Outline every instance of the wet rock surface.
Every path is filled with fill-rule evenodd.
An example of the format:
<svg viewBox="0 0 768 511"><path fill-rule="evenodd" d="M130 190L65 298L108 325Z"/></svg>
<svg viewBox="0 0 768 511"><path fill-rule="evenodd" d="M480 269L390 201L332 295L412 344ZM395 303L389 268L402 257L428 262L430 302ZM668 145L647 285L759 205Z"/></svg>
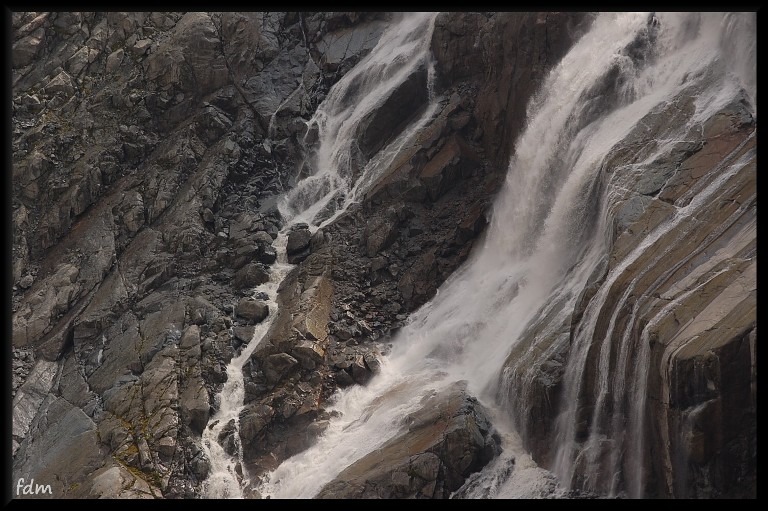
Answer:
<svg viewBox="0 0 768 511"><path fill-rule="evenodd" d="M500 452L499 439L495 434L484 409L475 399L468 395L462 382L458 382L423 400L423 408L403 418L403 431L376 450L349 466L319 492L317 498L448 498L464 481L471 474L478 471Z"/></svg>
<svg viewBox="0 0 768 511"><path fill-rule="evenodd" d="M744 97L726 105L650 161L643 158L659 149L658 141L680 129L693 112L697 89L693 84L669 103L654 109L609 155L605 164L612 222L610 251L585 284L570 317L542 317L530 327L506 361L507 370L529 365L509 387L510 402L527 410L517 422L538 462L546 467L554 458L555 421L564 404L563 386L569 346L588 320L585 311L597 318L595 340L609 336L614 349L629 341L641 355L647 347L648 375L635 374L634 361L622 367L616 354L610 356L611 371L626 372L631 381L647 379L647 417L643 432L648 452L642 469L648 474L644 495L706 498L715 497L755 497L756 418L754 348L756 340L755 217L755 122ZM577 437L584 442L596 431L612 431L611 412L594 424L591 414L597 404L600 351L598 342L591 343L582 380L583 390L579 397ZM675 216L708 186L717 191L692 214ZM536 338L537 348L552 354L534 363L525 353ZM716 181L727 168L735 171L720 187ZM599 458L599 470L610 471L609 456ZM612 412L630 416L631 402ZM610 325L620 325L631 333L623 341L620 332ZM602 287L607 294L602 302L595 302ZM577 478L574 485L587 487L590 482ZM647 237L651 239L646 249L637 253ZM605 488L592 488L598 493L608 492ZM630 256L631 264L621 265Z"/></svg>
<svg viewBox="0 0 768 511"><path fill-rule="evenodd" d="M435 117L399 155L359 204L353 204L342 216L313 235L307 250L305 230L299 225L289 236L289 261L291 249L303 259L280 287L278 316L262 345L255 351L245 373L247 407L266 406L279 412L270 417L271 424L262 428L256 437L242 438L250 471L260 473L315 441L306 425L327 420L323 405L337 388L366 383L378 372L379 358L390 350L389 338L403 324L409 313L430 299L442 283L468 256L473 244L487 223L486 211L506 172L506 160L496 165L485 156L484 142L499 133L485 134L479 124L477 97L483 74L455 79L440 66L438 72L447 74L443 82L444 94ZM495 14L480 36L490 40L498 36L499 27L511 23L523 30L534 18L520 25L513 15ZM265 369L276 354L288 355L297 362L280 374L267 377ZM390 118L374 118L365 126L368 131L396 125ZM392 95L390 109L408 112L404 96ZM539 63L528 70L525 79L536 81L547 69ZM582 15L563 16L562 23L588 23ZM560 37L575 37L579 32L575 30ZM545 44L536 51L549 52ZM463 12L449 15L463 18ZM561 40L563 53L568 44Z"/></svg>

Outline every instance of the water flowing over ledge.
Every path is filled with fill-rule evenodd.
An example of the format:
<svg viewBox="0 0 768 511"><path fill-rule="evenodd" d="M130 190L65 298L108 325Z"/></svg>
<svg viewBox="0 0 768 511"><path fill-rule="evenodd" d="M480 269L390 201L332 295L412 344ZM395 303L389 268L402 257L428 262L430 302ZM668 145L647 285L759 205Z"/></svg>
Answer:
<svg viewBox="0 0 768 511"><path fill-rule="evenodd" d="M417 119L366 163L359 154L358 138L375 112L381 108L381 103L420 67L425 71L432 66L427 45L436 13L419 13L401 16L382 36L376 47L358 65L333 87L308 124L319 132L318 150L311 157L311 174L302 180L279 201L278 208L286 223L274 243L279 258L271 268L269 281L254 290L254 294L266 294L270 315L254 331L253 338L227 366L228 379L220 393L220 410L211 417L203 435L203 448L211 464L211 470L203 486L203 494L209 498L244 498L244 489L249 489L252 482L245 471L239 431L239 417L243 409L244 385L242 368L269 330L278 312L276 295L282 281L293 266L287 263L286 248L288 235L294 226L306 222L313 231L334 220L365 192L398 153L399 148L431 119L436 107L433 95L429 94L429 105ZM229 424L232 429L231 435L235 443L235 455L227 454L221 444L220 434Z"/></svg>

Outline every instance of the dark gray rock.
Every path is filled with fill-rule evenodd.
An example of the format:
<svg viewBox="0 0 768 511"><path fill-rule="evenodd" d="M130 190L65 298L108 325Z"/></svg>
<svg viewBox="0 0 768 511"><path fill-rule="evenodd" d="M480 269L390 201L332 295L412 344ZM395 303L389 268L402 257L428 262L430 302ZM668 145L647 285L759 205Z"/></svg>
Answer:
<svg viewBox="0 0 768 511"><path fill-rule="evenodd" d="M244 445L250 445L258 441L259 436L270 423L275 413L273 408L267 405L247 405L240 414L240 435Z"/></svg>
<svg viewBox="0 0 768 511"><path fill-rule="evenodd" d="M251 322L259 323L267 317L269 313L269 308L267 304L259 300L255 300L250 298L243 298L238 304L235 310L237 315Z"/></svg>
<svg viewBox="0 0 768 511"><path fill-rule="evenodd" d="M232 282L235 289L241 289L255 287L268 281L269 279L269 272L260 263L251 263L238 270L235 274Z"/></svg>
<svg viewBox="0 0 768 511"><path fill-rule="evenodd" d="M288 262L291 264L297 264L305 260L310 254L310 250L309 246L303 250L299 251L292 254L288 255Z"/></svg>
<svg viewBox="0 0 768 511"><path fill-rule="evenodd" d="M292 264L297 264L306 259L310 253L310 244L312 237L312 235L306 223L299 223L301 224L294 225L288 237L286 251L288 258L288 262Z"/></svg>
<svg viewBox="0 0 768 511"><path fill-rule="evenodd" d="M383 250L388 248L392 245L399 235L399 220L397 215L394 210L388 210L384 215L371 218L368 222L366 228L366 247L368 257L374 257Z"/></svg>
<svg viewBox="0 0 768 511"><path fill-rule="evenodd" d="M210 404L208 392L201 377L196 377L189 382L186 389L179 396L180 415L182 420L186 422L193 431L198 434L202 433L209 419Z"/></svg>
<svg viewBox="0 0 768 511"><path fill-rule="evenodd" d="M357 355L350 364L347 370L349 371L354 381L361 385L365 385L370 380L373 375L369 368L365 365L364 355Z"/></svg>
<svg viewBox="0 0 768 511"><path fill-rule="evenodd" d="M237 326L233 328L233 332L235 339L240 341L240 343L245 343L250 342L252 338L254 333L255 327L251 326Z"/></svg>
<svg viewBox="0 0 768 511"><path fill-rule="evenodd" d="M301 364L304 367L308 369L314 369L314 367L324 361L325 351L320 344L312 341L304 340L296 344L291 353Z"/></svg>
<svg viewBox="0 0 768 511"><path fill-rule="evenodd" d="M286 247L286 251L289 256L304 251L309 248L310 242L312 235L308 229L298 229L293 231L289 234Z"/></svg>
<svg viewBox="0 0 768 511"><path fill-rule="evenodd" d="M227 454L233 456L237 454L237 439L235 436L237 432L235 424L235 419L231 419L222 429L219 434L217 440Z"/></svg>
<svg viewBox="0 0 768 511"><path fill-rule="evenodd" d="M426 163L419 175L420 179L424 184L431 199L436 200L442 196L447 190L454 186L461 177L468 177L481 161L477 156L459 136L456 135L446 142L433 158Z"/></svg>
<svg viewBox="0 0 768 511"><path fill-rule="evenodd" d="M275 384L281 379L292 369L298 364L298 361L293 357L286 353L278 353L267 357L264 361L263 371L268 383Z"/></svg>
<svg viewBox="0 0 768 511"><path fill-rule="evenodd" d="M42 27L13 43L12 52L12 63L14 68L19 68L24 67L32 63L44 44L45 31Z"/></svg>
<svg viewBox="0 0 768 511"><path fill-rule="evenodd" d="M274 263L277 259L277 253L275 248L270 245L260 246L257 257L260 262L267 265Z"/></svg>
<svg viewBox="0 0 768 511"><path fill-rule="evenodd" d="M317 50L322 55L320 62L324 71L329 72L335 71L344 63L353 62L371 50L376 44L383 30L386 25L378 20L367 23L356 24L352 27L339 29L327 34L317 42Z"/></svg>
<svg viewBox="0 0 768 511"><path fill-rule="evenodd" d="M375 257L371 259L371 271L376 272L386 268L389 263L386 257L381 256Z"/></svg>
<svg viewBox="0 0 768 511"><path fill-rule="evenodd" d="M310 252L313 253L317 251L324 245L326 241L323 229L318 229L312 236L310 242Z"/></svg>
<svg viewBox="0 0 768 511"><path fill-rule="evenodd" d="M341 388L347 387L354 384L355 382L351 375L345 370L339 370L334 373L334 380L337 386Z"/></svg>

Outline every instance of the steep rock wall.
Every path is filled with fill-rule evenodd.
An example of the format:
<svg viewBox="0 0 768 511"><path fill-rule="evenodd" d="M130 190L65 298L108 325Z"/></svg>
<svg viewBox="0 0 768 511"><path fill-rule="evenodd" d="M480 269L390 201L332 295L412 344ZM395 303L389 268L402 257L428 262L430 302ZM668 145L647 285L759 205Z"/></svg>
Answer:
<svg viewBox="0 0 768 511"><path fill-rule="evenodd" d="M261 277L280 221L264 200L284 190L301 158L304 122L329 89L374 44L388 15L347 13L18 13L13 14L13 228L14 476L44 480L58 476L53 496L194 497L208 469L199 447L199 435L216 403L211 398L226 378L224 367L241 341L232 330L248 322L232 313L234 305ZM330 44L347 34L357 34L356 44Z"/></svg>

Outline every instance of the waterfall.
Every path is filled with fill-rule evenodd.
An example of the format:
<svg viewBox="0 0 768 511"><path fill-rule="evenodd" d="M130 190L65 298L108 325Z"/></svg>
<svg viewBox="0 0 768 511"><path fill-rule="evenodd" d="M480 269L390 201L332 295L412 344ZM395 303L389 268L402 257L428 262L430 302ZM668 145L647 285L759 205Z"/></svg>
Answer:
<svg viewBox="0 0 768 511"><path fill-rule="evenodd" d="M253 290L253 297L265 295L270 314L263 322L257 325L252 338L227 365L227 380L219 394L220 408L210 419L202 435L202 448L210 463L209 475L202 485L202 495L207 498L247 498L253 486L244 463L239 433L239 416L243 409L244 387L243 367L269 330L278 313L277 294L280 284L294 266L288 263L285 251L288 235L296 224L307 222L311 230L315 230L339 216L375 182L379 172L386 169L403 146L432 118L437 106L437 100L432 93L433 65L429 51L429 43L436 13L414 13L399 16L382 35L376 47L333 87L308 124L317 127L319 134L319 147L312 163L312 174L301 181L277 203L285 223L273 244L279 257L271 267L269 281ZM424 91L429 100L421 113L366 161L355 141L365 123L389 95L420 67L430 74ZM235 453L227 453L219 437L229 427Z"/></svg>
<svg viewBox="0 0 768 511"><path fill-rule="evenodd" d="M402 429L401 418L418 409L422 398L456 381L467 380L469 390L502 419L495 424L505 438L503 455L469 480L457 494L476 497L542 496L541 488L549 488L550 496L562 495L548 472L536 466L521 447L531 434L526 422L532 387L544 364L557 362L564 372L560 413L552 427L553 460L550 467L564 488L582 487L605 495L627 490L632 497L643 495L643 426L648 365L647 342L633 345L633 335L616 321L620 310L631 306L629 288L608 309L607 332L597 335L598 323L614 280L647 248L658 241L685 216L694 215L730 176L742 169L745 160L724 167L718 180L690 191L687 204L649 234L642 243L612 267L583 312L579 329L569 338L570 319L586 285L606 269L613 191L607 184L611 151L636 129L639 121L686 90L695 92L694 110L682 125L668 127L653 149L637 162L637 170L654 161L744 90L754 100L754 38L751 48L739 42L755 34L750 16L724 16L712 13L607 13L597 16L591 28L549 74L529 107L526 127L516 143L505 182L495 202L484 244L445 282L434 299L415 312L398 335L379 375L365 387L354 387L338 392L329 410L336 417L314 446L282 463L259 488L263 494L278 497L312 497L347 466L385 443ZM317 181L327 182L315 204L327 204L337 196L348 201L352 188L344 182L355 170L348 151L335 152L338 145L351 146L356 131L344 125L355 113L334 116L324 112L315 121L329 133L319 146ZM598 350L592 410L582 407L588 353ZM631 369L629 374L611 374L611 358ZM304 208L304 214L315 215L319 209ZM298 187L291 199L304 193Z"/></svg>
<svg viewBox="0 0 768 511"><path fill-rule="evenodd" d="M431 54L428 49L436 13L414 13L400 17L394 28L384 32L375 48L335 84L308 123L308 133L317 132L317 149L312 156L312 173L288 192L278 204L282 217L317 225L331 222L363 195L369 186L375 183L380 172L386 169L404 144L430 120L437 104L431 96L425 112L413 123L369 160L361 152L358 141L372 113L379 109L389 95L413 73L423 67L429 74L428 82L433 81Z"/></svg>

